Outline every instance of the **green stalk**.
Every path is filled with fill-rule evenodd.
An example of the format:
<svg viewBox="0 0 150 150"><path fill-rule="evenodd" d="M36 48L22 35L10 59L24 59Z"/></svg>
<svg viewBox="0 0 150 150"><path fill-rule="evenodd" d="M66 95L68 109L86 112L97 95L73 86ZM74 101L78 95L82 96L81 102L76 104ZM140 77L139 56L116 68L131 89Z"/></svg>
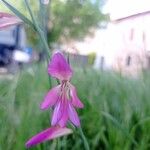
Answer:
<svg viewBox="0 0 150 150"><path fill-rule="evenodd" d="M24 0L30 15L35 26L39 35L41 40L42 40L44 46L48 56L50 59L50 52L49 47L46 40L44 33L40 28L33 14L29 4L28 0Z"/></svg>
<svg viewBox="0 0 150 150"><path fill-rule="evenodd" d="M81 136L84 144L85 150L90 150L90 148L87 140L85 136L81 127L80 126L79 131Z"/></svg>
<svg viewBox="0 0 150 150"><path fill-rule="evenodd" d="M34 25L35 25L35 27L39 35L45 49L48 56L47 57L47 65L48 65L50 57L50 50L47 43L47 40L46 40L44 31L42 31L38 24L38 23L35 18L29 4L28 0L24 0L30 15ZM49 78L49 83L51 89L51 83L52 85L50 75L49 77L48 80Z"/></svg>
<svg viewBox="0 0 150 150"><path fill-rule="evenodd" d="M43 29L43 35L45 38L46 44L47 42L47 20L46 19L48 18L46 18L48 10L48 6L46 6L40 2L42 1L40 0L39 1L39 6L40 4L39 11L40 15L39 22L41 22L41 26L40 24L42 31ZM51 88L52 84L51 78L52 77L48 76L49 82L49 88ZM48 66L50 58L50 57L47 56L46 59L47 57L47 66Z"/></svg>

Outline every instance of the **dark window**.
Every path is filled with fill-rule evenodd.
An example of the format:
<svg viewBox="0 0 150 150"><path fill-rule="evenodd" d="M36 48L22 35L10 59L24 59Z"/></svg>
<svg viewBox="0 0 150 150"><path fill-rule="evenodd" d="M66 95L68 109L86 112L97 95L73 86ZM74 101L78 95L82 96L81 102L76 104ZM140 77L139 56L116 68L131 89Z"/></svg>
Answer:
<svg viewBox="0 0 150 150"><path fill-rule="evenodd" d="M126 65L129 66L131 65L131 56L128 56L126 61Z"/></svg>
<svg viewBox="0 0 150 150"><path fill-rule="evenodd" d="M104 56L101 56L100 61L100 69L103 70L104 68L104 63L105 59L104 61Z"/></svg>
<svg viewBox="0 0 150 150"><path fill-rule="evenodd" d="M148 69L150 69L150 56L148 56L147 59Z"/></svg>

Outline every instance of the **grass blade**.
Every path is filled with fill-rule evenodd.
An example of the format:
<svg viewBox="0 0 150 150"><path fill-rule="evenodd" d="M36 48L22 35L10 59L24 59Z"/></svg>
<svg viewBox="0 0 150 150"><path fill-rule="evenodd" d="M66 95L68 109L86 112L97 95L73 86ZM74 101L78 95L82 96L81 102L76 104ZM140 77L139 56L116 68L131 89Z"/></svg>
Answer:
<svg viewBox="0 0 150 150"><path fill-rule="evenodd" d="M138 145L136 141L131 137L127 130L125 130L119 122L118 120L108 113L102 111L102 115L108 119L114 123L112 124L115 124L124 134L125 135L137 146Z"/></svg>

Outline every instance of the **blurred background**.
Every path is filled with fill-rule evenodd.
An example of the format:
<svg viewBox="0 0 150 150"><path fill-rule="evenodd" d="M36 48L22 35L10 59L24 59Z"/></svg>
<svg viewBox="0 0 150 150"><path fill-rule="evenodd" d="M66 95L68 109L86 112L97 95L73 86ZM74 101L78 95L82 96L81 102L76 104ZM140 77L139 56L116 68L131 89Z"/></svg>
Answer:
<svg viewBox="0 0 150 150"><path fill-rule="evenodd" d="M71 82L76 86L79 97L83 101L85 108L81 110L77 110L81 120L81 124L90 146L91 150L131 150L135 149L140 150L150 150L150 144L150 75L150 0L51 0L47 6L41 3L30 0L30 5L38 22L44 32L51 52L58 50L62 51L70 59L70 63L74 70L74 75ZM47 56L37 33L26 24L21 23L0 30L0 134L0 150L24 150L27 139L38 132L50 126L50 111L43 112L38 108L45 94L49 88L49 81L47 71L47 64L46 60ZM32 148L34 150L73 150L84 149L84 145L81 137L77 129L76 129L73 134L62 138L47 142ZM31 20L24 1L17 0L6 0L12 5L19 10ZM0 12L10 12L6 7L0 0ZM52 78L52 86L57 85L56 81Z"/></svg>

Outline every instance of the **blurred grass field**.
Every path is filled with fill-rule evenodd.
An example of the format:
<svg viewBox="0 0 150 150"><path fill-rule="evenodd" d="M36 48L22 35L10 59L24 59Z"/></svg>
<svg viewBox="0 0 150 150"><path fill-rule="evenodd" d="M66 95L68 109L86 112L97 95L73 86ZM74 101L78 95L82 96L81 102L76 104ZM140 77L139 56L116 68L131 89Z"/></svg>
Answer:
<svg viewBox="0 0 150 150"><path fill-rule="evenodd" d="M126 78L114 73L108 72L98 72L88 68L84 70L80 69L76 69L73 77L72 82L77 88L78 94L85 106L85 108L77 111L81 120L81 124L90 146L91 150L146 150L150 149L150 75L144 76L139 79ZM39 105L49 88L48 76L46 70L46 64L38 64L22 70L11 79L1 78L0 81L0 150L25 150L25 142L32 136L50 126L50 117L51 113L50 110L46 111L42 111L39 109ZM44 143L32 148L32 150L84 150L84 146L80 135L78 129L74 129L74 133L68 136ZM52 79L52 84L55 85L56 81Z"/></svg>

